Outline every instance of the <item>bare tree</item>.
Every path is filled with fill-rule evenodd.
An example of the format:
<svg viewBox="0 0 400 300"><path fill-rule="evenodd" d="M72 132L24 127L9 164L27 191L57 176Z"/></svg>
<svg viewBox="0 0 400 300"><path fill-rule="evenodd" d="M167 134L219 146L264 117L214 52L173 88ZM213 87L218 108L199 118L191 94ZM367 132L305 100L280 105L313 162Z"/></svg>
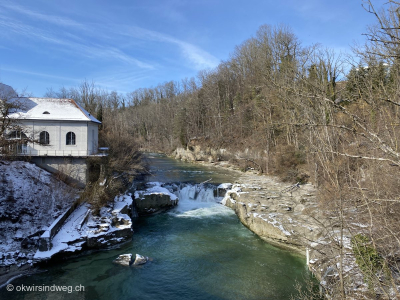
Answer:
<svg viewBox="0 0 400 300"><path fill-rule="evenodd" d="M394 63L400 58L400 34L399 30L400 20L400 2L392 0L388 0L385 4L385 7L380 10L376 9L371 0L363 0L363 6L366 11L374 15L376 19L377 23L369 27L366 36L370 42L366 46L365 51L362 53L369 55L376 56Z"/></svg>
<svg viewBox="0 0 400 300"><path fill-rule="evenodd" d="M11 87L4 84L0 83L0 154L2 158L4 158L13 153L20 147L33 139L29 138L24 132L24 130L19 123L17 118L11 116L16 112L22 108L22 103L16 98L18 95Z"/></svg>

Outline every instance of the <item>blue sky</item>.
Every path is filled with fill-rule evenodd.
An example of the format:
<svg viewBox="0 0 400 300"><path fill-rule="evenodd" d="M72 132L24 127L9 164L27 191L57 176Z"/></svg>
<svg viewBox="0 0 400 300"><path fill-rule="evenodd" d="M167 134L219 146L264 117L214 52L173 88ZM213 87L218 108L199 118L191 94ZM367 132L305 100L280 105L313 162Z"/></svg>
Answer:
<svg viewBox="0 0 400 300"><path fill-rule="evenodd" d="M155 86L160 83L195 76L201 70L214 68L221 60L227 60L235 47L254 35L259 27L264 24L274 25L285 24L290 26L304 46L318 43L338 51L349 52L354 42L363 43L367 26L374 23L374 18L361 7L362 0L339 0L335 1L321 0L246 0L112 0L26 0L16 1L0 0L0 82L13 86L19 92L25 91L37 97L42 97L49 87L57 90L61 87L78 86L83 80L94 81L98 87L123 93L129 92L138 88Z"/></svg>

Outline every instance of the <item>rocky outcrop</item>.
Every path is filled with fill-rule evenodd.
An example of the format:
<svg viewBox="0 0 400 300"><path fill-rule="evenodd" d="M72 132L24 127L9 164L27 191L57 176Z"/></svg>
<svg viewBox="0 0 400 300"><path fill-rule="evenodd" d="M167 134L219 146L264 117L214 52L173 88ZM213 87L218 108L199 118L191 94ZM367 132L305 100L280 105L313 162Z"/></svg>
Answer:
<svg viewBox="0 0 400 300"><path fill-rule="evenodd" d="M151 182L147 184L146 189L141 191L136 191L134 195L135 203L136 210L139 216L147 215L162 212L176 206L179 200L178 197L169 190L161 185L163 183L155 182Z"/></svg>
<svg viewBox="0 0 400 300"><path fill-rule="evenodd" d="M172 153L172 157L179 160L188 161L205 161L210 163L220 161L224 155L228 154L227 150L223 149L213 149L209 147L205 148L205 149L198 145L195 140L191 140L191 141L186 149L182 148L178 148Z"/></svg>
<svg viewBox="0 0 400 300"><path fill-rule="evenodd" d="M233 185L232 189L227 191L222 203L230 208L234 209L242 223L262 238L273 244L292 249L305 253L305 240L314 239L319 227L315 222L312 217L305 213L316 207L315 189L310 184L299 186L295 185L287 187L276 181L272 177L260 176L246 173L240 178L240 182L246 183Z"/></svg>
<svg viewBox="0 0 400 300"><path fill-rule="evenodd" d="M75 254L83 250L94 249L100 249L109 247L131 239L133 234L132 225L132 221L130 215L133 208L133 200L130 194L115 197L113 203L105 207L101 208L99 215L93 215L89 204L84 204L76 208L65 221L59 230L50 241L50 247L44 251L38 250L34 257L35 261L42 261L60 257L64 257L68 254Z"/></svg>
<svg viewBox="0 0 400 300"><path fill-rule="evenodd" d="M232 185L233 186L231 183L223 183L221 184L217 187L216 194L217 197L225 197L226 194L228 190L232 189Z"/></svg>

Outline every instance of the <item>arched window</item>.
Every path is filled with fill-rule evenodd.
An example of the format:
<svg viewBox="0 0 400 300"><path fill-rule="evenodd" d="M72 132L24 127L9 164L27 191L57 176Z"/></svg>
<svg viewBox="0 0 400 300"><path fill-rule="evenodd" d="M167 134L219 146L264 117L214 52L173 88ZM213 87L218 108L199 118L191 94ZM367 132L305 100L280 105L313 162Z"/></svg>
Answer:
<svg viewBox="0 0 400 300"><path fill-rule="evenodd" d="M76 136L74 132L68 132L66 135L66 145L75 145L76 143Z"/></svg>
<svg viewBox="0 0 400 300"><path fill-rule="evenodd" d="M46 131L42 131L40 134L39 140L40 144L47 145L51 144L50 143L49 137L49 133Z"/></svg>

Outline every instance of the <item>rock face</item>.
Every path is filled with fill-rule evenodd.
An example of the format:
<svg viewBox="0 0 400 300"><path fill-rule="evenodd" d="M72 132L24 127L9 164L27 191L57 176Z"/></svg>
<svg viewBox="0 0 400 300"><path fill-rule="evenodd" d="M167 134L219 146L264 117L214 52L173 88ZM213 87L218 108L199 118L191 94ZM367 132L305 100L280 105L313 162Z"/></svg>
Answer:
<svg viewBox="0 0 400 300"><path fill-rule="evenodd" d="M230 208L234 209L242 223L262 238L271 243L305 253L305 245L304 241L308 239L313 240L317 231L318 226L310 215L302 213L316 207L315 190L311 185L293 186L285 187L283 184L276 181L271 177L261 176L246 173L240 178L240 182L245 182L245 184L237 184L227 191L222 203Z"/></svg>
<svg viewBox="0 0 400 300"><path fill-rule="evenodd" d="M223 197L225 196L227 191L231 189L233 185L230 183L224 183L220 184L217 188L217 195L215 196L219 197Z"/></svg>
<svg viewBox="0 0 400 300"><path fill-rule="evenodd" d="M198 142L196 139L192 139L189 144L187 149L181 148L177 148L171 155L176 159L186 161L203 161L211 163L213 162L220 161L222 156L224 156L228 151L224 149L218 149L218 150L208 147L204 149L196 143Z"/></svg>
<svg viewBox="0 0 400 300"><path fill-rule="evenodd" d="M162 184L158 182L151 182L147 184L147 185L145 190L135 192L135 202L136 210L139 215L147 215L162 212L171 208L177 205L179 200L178 197L166 188L162 186Z"/></svg>

